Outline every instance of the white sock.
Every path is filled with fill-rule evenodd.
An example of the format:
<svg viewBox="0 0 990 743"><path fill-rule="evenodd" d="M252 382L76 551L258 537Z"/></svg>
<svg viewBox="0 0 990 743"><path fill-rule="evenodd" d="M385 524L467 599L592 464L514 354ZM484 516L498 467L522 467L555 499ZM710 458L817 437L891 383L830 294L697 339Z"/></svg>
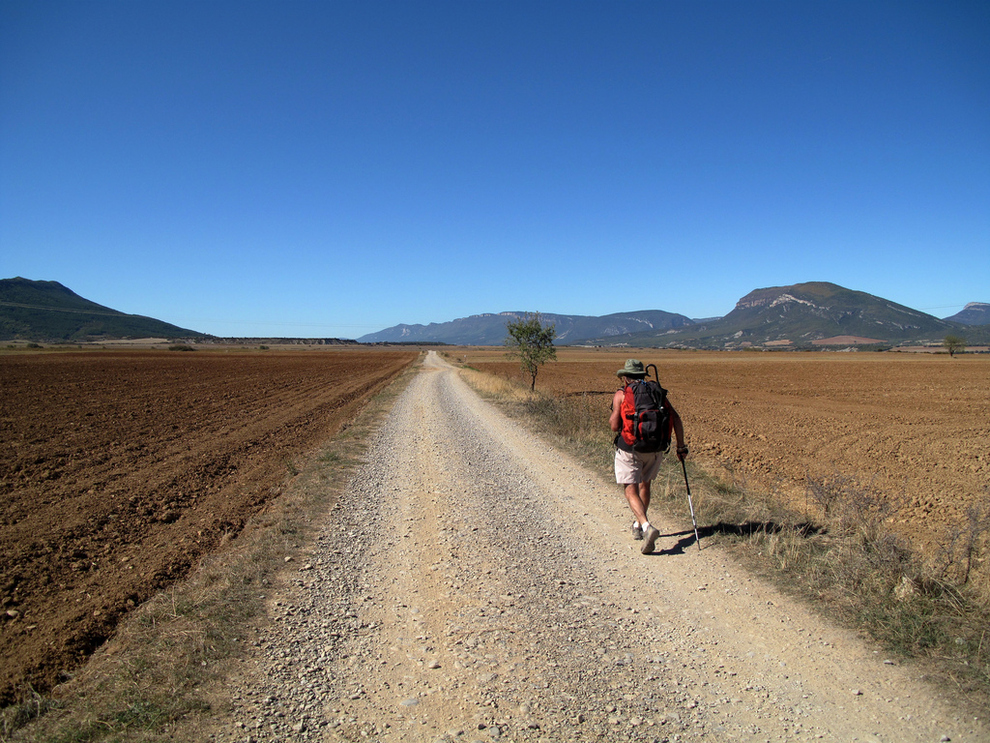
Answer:
<svg viewBox="0 0 990 743"><path fill-rule="evenodd" d="M641 526L642 529L645 533L650 527L650 525L648 521Z"/></svg>
<svg viewBox="0 0 990 743"><path fill-rule="evenodd" d="M640 528L638 521L634 521L633 526L634 529L639 528Z"/></svg>

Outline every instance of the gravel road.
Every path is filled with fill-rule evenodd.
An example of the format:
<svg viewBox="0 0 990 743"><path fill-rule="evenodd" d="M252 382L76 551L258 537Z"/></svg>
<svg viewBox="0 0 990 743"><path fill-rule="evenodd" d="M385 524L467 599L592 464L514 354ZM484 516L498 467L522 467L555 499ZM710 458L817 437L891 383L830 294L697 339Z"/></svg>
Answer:
<svg viewBox="0 0 990 743"><path fill-rule="evenodd" d="M903 668L740 570L715 546L699 551L688 532L662 523L657 555L643 556L629 533L630 518L618 487L604 473L588 471L505 418L475 395L452 368L431 352L377 435L364 466L334 509L289 589L271 600L271 622L228 687L232 712L211 737L221 741L785 741L987 741L986 723L961 715Z"/></svg>

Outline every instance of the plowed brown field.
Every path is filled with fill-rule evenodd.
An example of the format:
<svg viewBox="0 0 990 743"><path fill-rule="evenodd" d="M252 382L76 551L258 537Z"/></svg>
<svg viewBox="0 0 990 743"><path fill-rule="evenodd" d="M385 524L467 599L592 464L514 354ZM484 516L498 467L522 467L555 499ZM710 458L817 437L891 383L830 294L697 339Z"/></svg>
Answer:
<svg viewBox="0 0 990 743"><path fill-rule="evenodd" d="M749 484L778 489L795 507L804 508L807 478L849 477L903 503L894 518L900 532L929 547L947 525L961 521L968 504L990 501L990 355L959 356L882 353L702 353L632 349L619 351L559 349L558 360L540 369L536 388L565 394L584 393L600 397L603 425L618 383L615 373L630 356L658 366L660 379L685 423L692 458L711 469L720 469ZM522 379L517 361L505 360L503 350L466 348L450 355L486 372Z"/></svg>
<svg viewBox="0 0 990 743"><path fill-rule="evenodd" d="M357 349L289 352L182 353L151 351L14 354L0 356L0 703L9 703L28 685L42 692L110 635L123 613L186 573L197 559L231 537L278 492L278 484L289 475L292 461L341 429L365 402L415 360L418 352Z"/></svg>

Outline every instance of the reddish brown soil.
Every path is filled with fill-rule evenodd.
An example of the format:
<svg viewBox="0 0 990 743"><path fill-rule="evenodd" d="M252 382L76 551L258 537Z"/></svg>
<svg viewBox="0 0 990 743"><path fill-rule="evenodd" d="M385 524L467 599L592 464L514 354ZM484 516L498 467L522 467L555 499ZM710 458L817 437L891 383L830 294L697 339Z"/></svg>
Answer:
<svg viewBox="0 0 990 743"><path fill-rule="evenodd" d="M583 392L601 396L603 427L617 380L615 373L629 356L658 364L661 381L684 420L692 458L709 468L726 471L745 484L776 488L797 507L805 507L807 478L849 477L902 503L894 519L900 531L931 547L945 530L962 521L967 505L990 501L990 355L959 356L882 353L697 353L640 349L619 351L560 349L557 362L541 367L536 388L568 394ZM502 351L466 349L453 355L482 370L521 379L517 362L505 361Z"/></svg>
<svg viewBox="0 0 990 743"><path fill-rule="evenodd" d="M293 352L182 353L155 351L13 354L0 356L0 703L10 703L28 687L44 692L110 635L122 615L155 592L185 575L200 557L236 535L247 520L277 494L279 484L290 474L291 462L340 430L366 401L417 358L416 352L336 349Z"/></svg>

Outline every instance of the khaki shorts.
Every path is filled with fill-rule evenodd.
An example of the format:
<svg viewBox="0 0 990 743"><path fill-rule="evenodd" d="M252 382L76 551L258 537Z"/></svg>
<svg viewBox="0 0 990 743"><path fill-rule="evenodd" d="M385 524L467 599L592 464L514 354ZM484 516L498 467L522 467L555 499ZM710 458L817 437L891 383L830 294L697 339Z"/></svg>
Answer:
<svg viewBox="0 0 990 743"><path fill-rule="evenodd" d="M617 484L635 484L652 481L658 473L663 459L663 452L652 453L628 452L621 449L616 449L614 464L616 480Z"/></svg>

